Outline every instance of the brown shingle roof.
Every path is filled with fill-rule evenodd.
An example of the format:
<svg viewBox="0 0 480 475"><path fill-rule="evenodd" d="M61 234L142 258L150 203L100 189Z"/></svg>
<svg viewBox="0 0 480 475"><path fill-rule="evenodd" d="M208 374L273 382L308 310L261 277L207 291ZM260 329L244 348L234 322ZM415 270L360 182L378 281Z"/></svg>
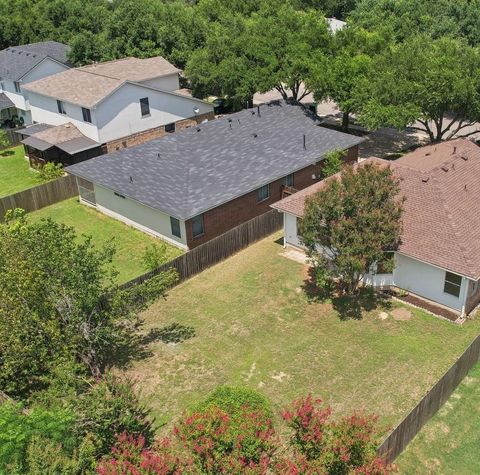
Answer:
<svg viewBox="0 0 480 475"><path fill-rule="evenodd" d="M23 88L29 91L52 97L88 108L93 107L111 94L127 81L138 82L179 72L180 71L162 57L155 57L146 59L129 58L77 68L70 69L27 84Z"/></svg>
<svg viewBox="0 0 480 475"><path fill-rule="evenodd" d="M446 269L473 279L480 278L480 214L477 209L480 196L480 148L469 140L457 139L452 141L421 148L393 162L377 159L369 159L361 164L374 161L391 167L395 175L400 179L401 193L405 196L402 239L398 251L408 256ZM317 192L324 186L324 182L319 182L272 205L276 209L290 213L299 217L303 216L305 198Z"/></svg>

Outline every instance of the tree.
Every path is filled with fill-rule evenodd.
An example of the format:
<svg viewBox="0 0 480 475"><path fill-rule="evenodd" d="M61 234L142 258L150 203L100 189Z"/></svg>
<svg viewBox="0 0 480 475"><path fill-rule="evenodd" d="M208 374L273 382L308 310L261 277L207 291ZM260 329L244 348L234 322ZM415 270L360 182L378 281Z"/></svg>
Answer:
<svg viewBox="0 0 480 475"><path fill-rule="evenodd" d="M132 343L132 333L138 321L137 313L141 306L156 296L160 296L177 278L174 270L161 274L143 285L127 290L119 290L114 281L116 274L111 265L114 249L111 245L97 250L90 237L78 239L73 228L48 220L30 224L22 213L18 210L7 214L6 223L0 225L0 385L11 396L25 398L33 391L46 387L58 366L79 363L80 371L97 377L108 364L116 350Z"/></svg>
<svg viewBox="0 0 480 475"><path fill-rule="evenodd" d="M425 36L418 36L409 39L403 44L394 45L377 57L371 70L372 74L362 82L363 95L360 108L359 120L370 128L389 126L400 128L409 126L427 133L432 143L458 136L466 136L476 133L471 131L461 132L466 128L476 124L480 117L480 52L458 40L443 38L435 40Z"/></svg>
<svg viewBox="0 0 480 475"><path fill-rule="evenodd" d="M8 136L6 132L5 131L0 129L0 151L3 149L8 148L10 145L10 141Z"/></svg>
<svg viewBox="0 0 480 475"><path fill-rule="evenodd" d="M327 179L323 188L317 193L306 199L304 216L300 226L300 234L311 258L322 265L327 264L323 261L328 258L333 268L333 275L339 279L342 290L349 295L355 294L364 275L368 274L373 264L382 260L384 251L398 244L401 232L402 199L399 195L399 181L394 177L390 168L367 163L356 168L350 167L344 168L339 177Z"/></svg>
<svg viewBox="0 0 480 475"><path fill-rule="evenodd" d="M346 152L340 149L336 149L338 150L333 150L325 154L322 164L321 172L322 178L326 178L340 172Z"/></svg>

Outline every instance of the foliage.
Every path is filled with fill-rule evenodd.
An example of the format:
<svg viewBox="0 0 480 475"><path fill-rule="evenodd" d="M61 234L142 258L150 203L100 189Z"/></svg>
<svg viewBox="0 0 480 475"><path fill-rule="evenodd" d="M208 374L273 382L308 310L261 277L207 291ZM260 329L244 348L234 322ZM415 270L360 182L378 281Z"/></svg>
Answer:
<svg viewBox="0 0 480 475"><path fill-rule="evenodd" d="M312 259L322 253L332 262L334 275L339 278L343 291L349 294L355 294L363 276L369 273L373 264L382 260L385 249L397 245L401 231L402 200L398 196L400 190L398 181L388 167L381 167L371 164L366 164L357 168L349 167L344 168L339 179L330 179L320 191L306 200L304 217L300 226L300 233Z"/></svg>
<svg viewBox="0 0 480 475"><path fill-rule="evenodd" d="M355 413L336 422L330 419L332 412L331 407L322 407L322 400L313 398L311 394L294 402L291 407L284 411L283 417L293 432L291 442L296 451L292 459L281 461L277 467L279 473L305 473L310 474L319 473L332 474L386 474L391 472L392 467L386 466L384 462L375 455L377 446L376 433L377 416Z"/></svg>
<svg viewBox="0 0 480 475"><path fill-rule="evenodd" d="M178 438L192 455L197 465L203 473L246 473L247 469L254 473L264 473L277 447L277 442L271 418L271 412L268 402L259 394L249 389L229 387L220 387L209 398L194 411L185 415L175 428L175 433Z"/></svg>
<svg viewBox="0 0 480 475"><path fill-rule="evenodd" d="M346 156L346 152L340 149L336 149L326 153L322 162L322 167L321 172L322 178L326 178L340 172L342 166L343 160Z"/></svg>
<svg viewBox="0 0 480 475"><path fill-rule="evenodd" d="M138 322L137 311L151 299L161 295L176 278L176 274L172 272L161 274L141 285L128 290L118 290L113 284L115 272L108 269L115 249L108 246L97 250L88 236L79 241L73 229L50 220L44 220L31 225L22 214L17 211L8 214L6 222L0 226L0 334L0 385L13 397L27 397L32 391L47 387L55 367L79 361L81 372L98 376L116 350L130 344L132 332Z"/></svg>
<svg viewBox="0 0 480 475"><path fill-rule="evenodd" d="M412 126L426 132L432 142L451 138L456 134L462 134L462 130L477 123L480 118L480 53L459 40L444 38L433 40L426 36L417 36L408 39L404 44L395 45L389 48L375 59L371 75L362 84L363 96L360 100L359 120L371 128L390 126L400 128ZM461 136L471 135L470 131Z"/></svg>
<svg viewBox="0 0 480 475"><path fill-rule="evenodd" d="M1 150L10 146L10 140L7 134L4 130L0 129L0 150Z"/></svg>
<svg viewBox="0 0 480 475"><path fill-rule="evenodd" d="M147 271L152 271L158 268L167 261L167 247L165 243L162 242L158 243L152 244L146 247L142 260Z"/></svg>
<svg viewBox="0 0 480 475"><path fill-rule="evenodd" d="M115 443L119 435L126 432L135 437L141 434L149 446L153 440L153 430L146 410L140 403L129 381L123 381L108 373L99 382L94 384L86 391L79 395L73 404L76 416L75 430L81 435L88 433L95 435L96 454L106 454Z"/></svg>
<svg viewBox="0 0 480 475"><path fill-rule="evenodd" d="M68 410L49 411L40 407L34 408L26 412L20 405L7 402L0 406L0 472L4 473L14 469L21 470L25 465L27 450L29 445L35 437L40 437L48 438L52 443L62 444L65 449L71 451L75 446L75 440L72 429L74 421L74 414Z"/></svg>
<svg viewBox="0 0 480 475"><path fill-rule="evenodd" d="M38 169L38 177L40 181L45 182L50 181L63 176L64 174L63 166L61 163L47 162L46 164Z"/></svg>

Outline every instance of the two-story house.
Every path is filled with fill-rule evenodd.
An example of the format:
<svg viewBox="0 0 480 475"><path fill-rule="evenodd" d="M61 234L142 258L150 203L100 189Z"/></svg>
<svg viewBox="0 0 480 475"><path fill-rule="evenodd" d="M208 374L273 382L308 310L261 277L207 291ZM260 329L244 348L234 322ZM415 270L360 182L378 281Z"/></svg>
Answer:
<svg viewBox="0 0 480 475"><path fill-rule="evenodd" d="M0 51L0 124L12 125L19 123L28 125L32 123L32 119L28 97L23 87L27 84L68 69L69 65L67 58L68 46L54 41L47 41L38 43L10 47Z"/></svg>
<svg viewBox="0 0 480 475"><path fill-rule="evenodd" d="M186 127L214 118L212 105L187 94L180 88L179 77L181 71L162 57L154 57L146 59L129 58L70 69L29 84L24 88L28 91L33 121L38 124L21 131L30 158L36 161L59 161L65 164L76 163L95 156L139 144Z"/></svg>

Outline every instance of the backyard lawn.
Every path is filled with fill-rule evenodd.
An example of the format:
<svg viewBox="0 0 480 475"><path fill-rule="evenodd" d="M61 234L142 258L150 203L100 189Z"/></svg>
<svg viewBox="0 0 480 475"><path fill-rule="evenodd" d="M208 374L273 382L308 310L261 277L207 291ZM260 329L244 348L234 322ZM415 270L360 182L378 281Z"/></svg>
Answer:
<svg viewBox="0 0 480 475"><path fill-rule="evenodd" d="M148 245L161 242L161 241L131 227L121 222L106 216L92 208L80 204L77 198L72 198L58 203L29 214L30 219L34 221L43 218L49 218L67 225L74 227L79 235L83 234L93 236L93 242L100 246L113 241L116 248L116 253L114 257L114 264L119 273L117 282L122 283L148 271L143 265L142 258ZM183 253L180 249L166 243L169 260Z"/></svg>
<svg viewBox="0 0 480 475"><path fill-rule="evenodd" d="M280 255L284 250L276 241L281 235L277 234L254 245L171 290L166 298L159 300L143 313L145 338L148 342L145 353L122 369L135 381L145 402L153 411L158 425L171 422L183 410L201 399L220 384L247 385L261 391L280 409L288 402L310 392L321 397L341 415L361 407L380 415L385 428L399 422L463 351L480 330L480 321L475 320L459 326L437 318L418 310L395 303L389 308L365 309L361 319L348 318L342 305L314 301L305 294L303 287L307 274L305 265ZM196 335L176 344L165 342L166 328L174 323L182 325Z"/></svg>
<svg viewBox="0 0 480 475"><path fill-rule="evenodd" d="M10 149L1 151L0 152L0 197L6 196L38 185L40 183L37 178L37 173L30 168L29 163L24 157L24 150L22 145Z"/></svg>
<svg viewBox="0 0 480 475"><path fill-rule="evenodd" d="M480 443L480 364L477 364L470 372L439 412L428 422L397 461L401 473L408 474L480 474L480 459L477 454Z"/></svg>

